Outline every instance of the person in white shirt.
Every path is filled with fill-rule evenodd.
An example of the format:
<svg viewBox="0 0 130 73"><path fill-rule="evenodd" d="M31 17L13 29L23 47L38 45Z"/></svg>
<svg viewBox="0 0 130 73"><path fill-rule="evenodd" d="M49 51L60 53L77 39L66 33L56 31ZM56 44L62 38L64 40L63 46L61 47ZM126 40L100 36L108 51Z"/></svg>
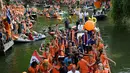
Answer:
<svg viewBox="0 0 130 73"><path fill-rule="evenodd" d="M79 12L79 19L81 23L83 20L83 13L81 12Z"/></svg>
<svg viewBox="0 0 130 73"><path fill-rule="evenodd" d="M84 17L85 23L88 19L89 13L86 11L84 13Z"/></svg>
<svg viewBox="0 0 130 73"><path fill-rule="evenodd" d="M80 73L77 69L76 71L76 66L74 64L72 67L72 70L71 70L66 73Z"/></svg>
<svg viewBox="0 0 130 73"><path fill-rule="evenodd" d="M78 26L78 31L82 31L83 30L83 26L81 22L80 23Z"/></svg>

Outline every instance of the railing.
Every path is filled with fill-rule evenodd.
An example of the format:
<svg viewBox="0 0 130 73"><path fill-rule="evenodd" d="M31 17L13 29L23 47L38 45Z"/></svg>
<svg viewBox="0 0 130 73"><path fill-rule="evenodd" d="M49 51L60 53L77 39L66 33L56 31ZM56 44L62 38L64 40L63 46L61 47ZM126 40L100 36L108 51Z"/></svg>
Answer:
<svg viewBox="0 0 130 73"><path fill-rule="evenodd" d="M4 44L1 38L0 39L0 51L3 51L4 49Z"/></svg>

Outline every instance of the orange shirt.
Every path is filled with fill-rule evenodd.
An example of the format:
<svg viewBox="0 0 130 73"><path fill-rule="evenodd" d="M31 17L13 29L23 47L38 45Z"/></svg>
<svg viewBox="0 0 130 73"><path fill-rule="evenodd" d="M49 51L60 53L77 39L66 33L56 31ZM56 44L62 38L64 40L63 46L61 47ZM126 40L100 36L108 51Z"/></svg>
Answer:
<svg viewBox="0 0 130 73"><path fill-rule="evenodd" d="M76 31L72 30L72 42L75 42L75 32Z"/></svg>
<svg viewBox="0 0 130 73"><path fill-rule="evenodd" d="M97 70L93 73L109 73L109 71L107 70Z"/></svg>
<svg viewBox="0 0 130 73"><path fill-rule="evenodd" d="M37 69L35 69L30 66L28 69L28 73L39 73L35 70Z"/></svg>
<svg viewBox="0 0 130 73"><path fill-rule="evenodd" d="M10 30L10 24L7 23L9 22L4 22L5 28L6 30Z"/></svg>
<svg viewBox="0 0 130 73"><path fill-rule="evenodd" d="M108 61L106 58L105 54L101 54L100 58L102 63L103 63L104 66L107 65Z"/></svg>
<svg viewBox="0 0 130 73"><path fill-rule="evenodd" d="M23 25L24 25L24 33L26 33L26 29L27 29L25 22Z"/></svg>
<svg viewBox="0 0 130 73"><path fill-rule="evenodd" d="M52 58L51 54L49 54L48 59L49 63L52 64Z"/></svg>
<svg viewBox="0 0 130 73"><path fill-rule="evenodd" d="M46 68L41 65L40 66L40 71L45 73L49 73L51 72L47 72L51 69L52 66L49 64L47 68L48 69L44 69Z"/></svg>
<svg viewBox="0 0 130 73"><path fill-rule="evenodd" d="M87 61L89 61L89 56L84 56L83 59Z"/></svg>
<svg viewBox="0 0 130 73"><path fill-rule="evenodd" d="M59 70L56 70L59 69L60 67L59 65L56 65L55 68L52 69L52 73L59 73ZM56 68L58 68L56 69Z"/></svg>
<svg viewBox="0 0 130 73"><path fill-rule="evenodd" d="M102 63L106 60L106 58L105 54L101 54L100 58Z"/></svg>
<svg viewBox="0 0 130 73"><path fill-rule="evenodd" d="M92 55L94 59L96 59L96 55L94 51L89 51L88 54Z"/></svg>
<svg viewBox="0 0 130 73"><path fill-rule="evenodd" d="M63 50L64 52L65 48L64 44L63 43L61 46L61 50Z"/></svg>
<svg viewBox="0 0 130 73"><path fill-rule="evenodd" d="M72 70L73 63L72 65L71 63L68 67L68 71Z"/></svg>
<svg viewBox="0 0 130 73"><path fill-rule="evenodd" d="M53 46L48 47L50 48L50 52L53 57L54 57L55 53L55 48L54 50Z"/></svg>
<svg viewBox="0 0 130 73"><path fill-rule="evenodd" d="M46 51L45 53L44 51L42 55L44 58L48 58L47 55Z"/></svg>
<svg viewBox="0 0 130 73"><path fill-rule="evenodd" d="M103 73L109 73L109 70L103 70Z"/></svg>
<svg viewBox="0 0 130 73"><path fill-rule="evenodd" d="M81 73L87 73L88 71L87 63L82 59L78 62L78 64L80 68Z"/></svg>
<svg viewBox="0 0 130 73"><path fill-rule="evenodd" d="M7 32L10 37L11 35L11 28L10 24L7 23L9 22L4 22L5 27L6 31Z"/></svg>
<svg viewBox="0 0 130 73"><path fill-rule="evenodd" d="M93 73L104 73L103 70L97 70Z"/></svg>

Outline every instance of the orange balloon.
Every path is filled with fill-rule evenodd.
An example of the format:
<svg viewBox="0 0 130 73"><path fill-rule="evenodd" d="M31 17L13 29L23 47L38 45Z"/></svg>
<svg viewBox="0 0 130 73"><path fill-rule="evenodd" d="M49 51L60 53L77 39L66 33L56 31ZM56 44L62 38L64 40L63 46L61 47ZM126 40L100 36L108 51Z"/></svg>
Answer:
<svg viewBox="0 0 130 73"><path fill-rule="evenodd" d="M95 3L94 1L94 6L97 8L101 8L101 2L100 1L96 1Z"/></svg>
<svg viewBox="0 0 130 73"><path fill-rule="evenodd" d="M89 20L89 21L86 22L84 26L84 30L85 29L89 31L94 30L95 27L94 22Z"/></svg>

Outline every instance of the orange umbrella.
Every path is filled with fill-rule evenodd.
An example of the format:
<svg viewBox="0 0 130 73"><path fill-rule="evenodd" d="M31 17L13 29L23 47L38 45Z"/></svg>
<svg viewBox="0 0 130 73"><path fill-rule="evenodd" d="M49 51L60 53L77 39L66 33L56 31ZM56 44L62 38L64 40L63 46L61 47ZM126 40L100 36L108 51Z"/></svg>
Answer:
<svg viewBox="0 0 130 73"><path fill-rule="evenodd" d="M86 22L84 26L84 30L85 29L89 31L94 30L95 27L94 22L89 20L89 21Z"/></svg>

